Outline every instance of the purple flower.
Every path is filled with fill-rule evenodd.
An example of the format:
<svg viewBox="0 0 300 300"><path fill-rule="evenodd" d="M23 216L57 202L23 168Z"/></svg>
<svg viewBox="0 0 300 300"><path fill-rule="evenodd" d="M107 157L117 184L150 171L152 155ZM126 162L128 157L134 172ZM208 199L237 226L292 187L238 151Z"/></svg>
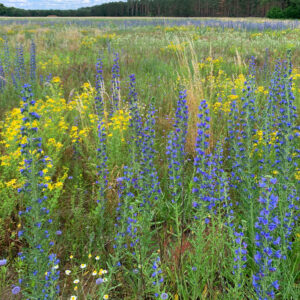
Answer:
<svg viewBox="0 0 300 300"><path fill-rule="evenodd" d="M277 279L276 282L275 280L272 284L277 291L279 288L279 284Z"/></svg>
<svg viewBox="0 0 300 300"><path fill-rule="evenodd" d="M120 177L116 179L117 183L121 183L124 179L123 177Z"/></svg>
<svg viewBox="0 0 300 300"><path fill-rule="evenodd" d="M6 265L7 261L6 259L2 259L1 261L0 259L0 266L2 266Z"/></svg>
<svg viewBox="0 0 300 300"><path fill-rule="evenodd" d="M101 278L98 278L96 281L97 286L98 285L104 282L105 281Z"/></svg>
<svg viewBox="0 0 300 300"><path fill-rule="evenodd" d="M162 293L161 295L161 299L168 299L168 294L166 293Z"/></svg>
<svg viewBox="0 0 300 300"><path fill-rule="evenodd" d="M21 289L19 286L14 286L12 290L12 294L16 295L16 294L20 293Z"/></svg>

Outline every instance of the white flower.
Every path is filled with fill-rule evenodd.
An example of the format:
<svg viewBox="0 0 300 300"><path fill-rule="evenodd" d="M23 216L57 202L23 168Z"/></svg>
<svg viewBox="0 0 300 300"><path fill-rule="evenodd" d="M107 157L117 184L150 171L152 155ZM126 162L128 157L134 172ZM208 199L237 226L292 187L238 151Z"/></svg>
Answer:
<svg viewBox="0 0 300 300"><path fill-rule="evenodd" d="M104 274L107 274L107 270L100 269L99 274L100 276Z"/></svg>
<svg viewBox="0 0 300 300"><path fill-rule="evenodd" d="M92 276L96 276L97 275L97 271L93 271L92 274Z"/></svg>
<svg viewBox="0 0 300 300"><path fill-rule="evenodd" d="M80 267L82 269L86 268L86 264L81 264Z"/></svg>
<svg viewBox="0 0 300 300"><path fill-rule="evenodd" d="M79 279L77 279L72 282L75 284L79 283Z"/></svg>
<svg viewBox="0 0 300 300"><path fill-rule="evenodd" d="M65 274L68 275L70 275L71 271L72 270L65 270Z"/></svg>
<svg viewBox="0 0 300 300"><path fill-rule="evenodd" d="M70 300L76 300L77 298L77 296L73 296L75 295L71 296Z"/></svg>
<svg viewBox="0 0 300 300"><path fill-rule="evenodd" d="M96 255L95 260L100 260L100 258L101 257L97 256Z"/></svg>
<svg viewBox="0 0 300 300"><path fill-rule="evenodd" d="M109 296L107 294L103 296L103 299L109 299Z"/></svg>

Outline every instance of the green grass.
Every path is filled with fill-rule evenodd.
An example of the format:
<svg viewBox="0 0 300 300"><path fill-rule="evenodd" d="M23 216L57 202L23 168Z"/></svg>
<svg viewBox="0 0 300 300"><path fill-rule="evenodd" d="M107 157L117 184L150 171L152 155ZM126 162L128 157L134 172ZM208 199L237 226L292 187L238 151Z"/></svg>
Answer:
<svg viewBox="0 0 300 300"><path fill-rule="evenodd" d="M53 19L31 18L32 22L23 26L15 24L0 26L0 62L5 62L4 46L6 37L10 55L10 73L15 72L14 67L17 45L23 44L26 70L29 75L31 39L36 43L37 82L32 84L34 96L42 113L41 121L38 126L45 154L50 156L54 162L48 174L54 187L47 192L54 227L53 232L62 228L63 234L55 238L57 243L54 248L60 260L61 277L60 281L61 293L57 299L69 299L71 295L78 295L78 299L101 299L107 292L111 299L153 299L154 290L151 280L152 265L156 256L160 255L164 281L159 292L166 291L171 299L257 299L250 277L258 270L250 253L241 289L235 288L232 273L232 254L231 237L225 226L226 210L220 207L220 213L214 218L210 227L193 224L192 191L194 171L193 160L196 154L195 146L198 106L203 99L207 100L211 117L209 146L206 152L215 153L218 140L222 142L227 135L228 110L235 94L241 100L251 57L255 57L256 66L257 109L265 111L272 72L277 61L286 59L288 50L292 50L293 73L295 77L293 91L298 113L300 109L300 29L270 30L259 32L206 27L182 26L175 30L162 26L129 27L123 30L106 18L102 18L106 25L101 29L95 26L67 25L67 19L60 19L55 25L43 26L34 23ZM113 249L119 195L118 178L124 177L124 166L133 167L134 176L139 176L140 165L131 158L132 144L125 143L131 139L132 132L130 128L110 130L107 144L109 176L105 193L107 200L104 225L105 239L100 241L95 209L98 196L97 187L97 126L90 115L95 113L95 65L98 57L103 59L106 111L109 106L113 60L115 51L120 57L121 100L123 111L129 112L128 96L129 74L135 74L137 81L138 103L143 122L147 120L147 112L152 102L156 109L156 131L155 148L157 152L154 159L162 192L150 215L140 215L139 222L148 228L150 234L144 236L139 259L122 250L118 252ZM8 259L8 266L0 268L0 299L16 299L10 295L11 284L17 284L20 271L24 269L16 255L26 245L16 234L24 224L17 211L24 209L23 197L16 191L23 179L19 171L18 142L17 136L20 124L14 123L17 112L12 109L20 107L21 84L31 82L28 74L26 79L15 88L10 77L0 97L0 257ZM172 131L179 90L187 89L187 101L189 116L185 162L182 168L184 175L184 184L179 198L185 201L176 221L170 213L171 192L166 151L168 134ZM293 248L282 271L284 284L279 291L276 299L296 299L299 294L299 227L295 226L292 237ZM108 285L96 286L91 271L108 268ZM143 193L128 183L126 191L135 193L135 202L129 198L123 199L124 206L142 202ZM249 228L247 211L235 206L237 223L244 225L246 233ZM118 273L111 264L118 255L126 261L123 269ZM246 201L246 196L231 188L230 193L234 203ZM51 82L45 85L45 79L50 74L60 77L61 85ZM132 273L132 269L139 269L144 262L145 266L141 277ZM72 126L78 127L78 142L73 141ZM229 175L232 167L231 162L226 160L225 170ZM50 146L49 138L59 142L61 146ZM78 266L83 263L87 264L88 275ZM196 274L191 271L195 260L199 269ZM291 172L289 181L296 186L297 182ZM265 19L245 19L251 22L263 22ZM86 82L91 83L92 89L81 87ZM228 154L228 145L224 144L224 157ZM71 277L64 274L67 269L72 270ZM80 278L80 285L72 284L76 278ZM257 123L255 129L260 130L263 123ZM255 174L271 176L272 169L268 169L268 174ZM179 222L182 226L176 230L175 225ZM94 259L97 254L101 257L100 261ZM44 83L38 84L42 76ZM86 19L96 23L96 19ZM65 127L60 123L62 119L65 123ZM295 122L299 125L299 117Z"/></svg>

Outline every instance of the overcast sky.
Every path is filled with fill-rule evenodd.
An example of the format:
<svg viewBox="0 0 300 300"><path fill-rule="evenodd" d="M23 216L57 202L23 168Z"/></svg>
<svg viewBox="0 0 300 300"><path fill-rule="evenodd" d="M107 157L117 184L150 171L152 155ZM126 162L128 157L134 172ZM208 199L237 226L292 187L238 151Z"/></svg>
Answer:
<svg viewBox="0 0 300 300"><path fill-rule="evenodd" d="M84 7L98 5L104 3L116 1L126 1L124 0L49 0L0 0L0 3L4 4L7 7L11 7L11 6L19 8L30 9L76 9L80 7Z"/></svg>

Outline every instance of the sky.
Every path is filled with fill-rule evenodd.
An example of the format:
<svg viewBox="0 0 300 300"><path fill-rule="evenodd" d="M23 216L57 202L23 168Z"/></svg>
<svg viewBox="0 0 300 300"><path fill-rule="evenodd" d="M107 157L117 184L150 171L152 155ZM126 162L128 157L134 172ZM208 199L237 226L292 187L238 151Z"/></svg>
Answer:
<svg viewBox="0 0 300 300"><path fill-rule="evenodd" d="M97 5L109 2L118 1L123 1L121 0L49 0L0 0L0 3L7 7L13 7L27 9L76 9L80 7L85 7Z"/></svg>

